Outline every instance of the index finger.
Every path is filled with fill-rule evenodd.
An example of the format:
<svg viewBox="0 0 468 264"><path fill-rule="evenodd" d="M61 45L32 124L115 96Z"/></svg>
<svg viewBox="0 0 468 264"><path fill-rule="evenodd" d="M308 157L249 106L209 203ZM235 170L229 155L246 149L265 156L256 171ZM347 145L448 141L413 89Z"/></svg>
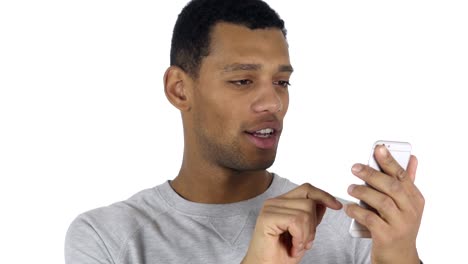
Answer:
<svg viewBox="0 0 468 264"><path fill-rule="evenodd" d="M322 204L329 208L337 210L342 208L342 204L332 195L320 189L313 186L309 183L304 183L296 188L280 196L281 198L292 199L311 199L318 203Z"/></svg>

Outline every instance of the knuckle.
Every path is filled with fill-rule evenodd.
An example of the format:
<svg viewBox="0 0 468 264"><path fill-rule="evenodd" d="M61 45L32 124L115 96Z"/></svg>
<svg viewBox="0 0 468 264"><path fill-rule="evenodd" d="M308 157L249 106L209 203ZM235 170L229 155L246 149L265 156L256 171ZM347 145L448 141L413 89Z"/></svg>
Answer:
<svg viewBox="0 0 468 264"><path fill-rule="evenodd" d="M364 221L369 228L374 228L377 223L378 220L376 215L372 213L366 213L364 216Z"/></svg>
<svg viewBox="0 0 468 264"><path fill-rule="evenodd" d="M392 181L390 185L390 192L393 193L399 193L403 191L403 187L400 181L396 180L397 179L392 179Z"/></svg>
<svg viewBox="0 0 468 264"><path fill-rule="evenodd" d="M425 199L422 195L418 195L416 198L416 202L414 206L414 210L415 218L421 218L424 210L425 204Z"/></svg>
<svg viewBox="0 0 468 264"><path fill-rule="evenodd" d="M418 192L417 197L417 199L421 206L422 204L423 208L425 204L425 198L422 193Z"/></svg>
<svg viewBox="0 0 468 264"><path fill-rule="evenodd" d="M406 174L406 170L405 170L397 164L398 166L398 168L396 172L396 175L398 179L402 179L405 178L407 173Z"/></svg>
<svg viewBox="0 0 468 264"><path fill-rule="evenodd" d="M388 166L389 165L391 165L393 161L393 158L392 157L387 155L387 156L382 159L382 163Z"/></svg>
<svg viewBox="0 0 468 264"><path fill-rule="evenodd" d="M391 165L398 164L394 158L390 155L388 155L383 159L385 160L383 160L386 165Z"/></svg>
<svg viewBox="0 0 468 264"><path fill-rule="evenodd" d="M417 186L413 184L413 192L412 192L416 198L419 199L417 200L423 204L425 203L425 198L423 194Z"/></svg>
<svg viewBox="0 0 468 264"><path fill-rule="evenodd" d="M366 166L363 170L362 174L361 175L362 179L366 181L371 178L375 175L375 171L371 168Z"/></svg>
<svg viewBox="0 0 468 264"><path fill-rule="evenodd" d="M425 202L426 204L424 196L421 194L419 196L419 202L421 207L424 208L425 206Z"/></svg>
<svg viewBox="0 0 468 264"><path fill-rule="evenodd" d="M376 176L377 172L377 171L371 168L368 168L367 171L367 176L368 178L372 178L372 177Z"/></svg>
<svg viewBox="0 0 468 264"><path fill-rule="evenodd" d="M311 230L311 231L307 240L309 242L314 240L316 235L316 229L314 228L312 229Z"/></svg>
<svg viewBox="0 0 468 264"><path fill-rule="evenodd" d="M385 197L381 199L380 204L380 209L384 210L382 211L387 211L393 209L395 207L395 203L394 202L389 196L385 196Z"/></svg>
<svg viewBox="0 0 468 264"><path fill-rule="evenodd" d="M424 209L426 201L425 198L421 192L416 188L411 194L412 198L414 201L416 207L422 211Z"/></svg>
<svg viewBox="0 0 468 264"><path fill-rule="evenodd" d="M301 187L307 190L310 190L315 188L309 183L305 183L301 185Z"/></svg>

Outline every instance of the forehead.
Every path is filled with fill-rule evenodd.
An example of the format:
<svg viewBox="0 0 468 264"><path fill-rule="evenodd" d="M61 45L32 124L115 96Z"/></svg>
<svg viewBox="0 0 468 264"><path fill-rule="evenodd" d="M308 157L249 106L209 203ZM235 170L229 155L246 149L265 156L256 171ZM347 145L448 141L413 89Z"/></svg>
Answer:
<svg viewBox="0 0 468 264"><path fill-rule="evenodd" d="M206 59L215 61L222 64L236 62L240 63L244 62L266 64L289 64L289 55L287 42L281 30L276 28L258 29L253 30L241 25L237 25L223 22L215 25L211 33L210 50L209 54Z"/></svg>

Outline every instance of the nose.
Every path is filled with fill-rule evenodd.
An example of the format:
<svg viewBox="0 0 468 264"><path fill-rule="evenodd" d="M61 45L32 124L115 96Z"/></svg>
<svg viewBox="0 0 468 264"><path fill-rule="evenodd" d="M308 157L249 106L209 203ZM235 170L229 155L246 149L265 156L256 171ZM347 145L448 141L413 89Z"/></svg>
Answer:
<svg viewBox="0 0 468 264"><path fill-rule="evenodd" d="M282 98L281 97L276 89L272 83L268 85L263 85L258 91L256 95L255 100L252 106L253 111L258 113L265 112L275 113L280 112L283 108Z"/></svg>

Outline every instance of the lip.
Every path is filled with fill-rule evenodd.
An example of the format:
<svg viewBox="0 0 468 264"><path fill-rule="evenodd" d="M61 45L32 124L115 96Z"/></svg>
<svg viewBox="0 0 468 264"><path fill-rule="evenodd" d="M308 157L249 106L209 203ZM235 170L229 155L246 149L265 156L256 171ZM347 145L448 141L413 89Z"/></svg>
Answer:
<svg viewBox="0 0 468 264"><path fill-rule="evenodd" d="M276 149L277 146L279 141L279 135L278 133L274 133L274 134L266 138L263 138L257 137L252 134L246 133L247 137L251 143L257 147L257 148L265 150Z"/></svg>
<svg viewBox="0 0 468 264"><path fill-rule="evenodd" d="M271 128L275 130L275 134L280 133L281 133L282 127L279 121L268 121L267 122L263 122L256 125L245 131L248 133L253 133L262 129Z"/></svg>
<svg viewBox="0 0 468 264"><path fill-rule="evenodd" d="M264 122L257 124L245 131L245 133L250 142L254 144L257 148L266 150L271 149L276 149L282 129L281 123L277 121L266 121L268 122ZM257 137L253 135L253 133L262 129L267 129L265 128L270 128L274 129L274 131L272 135L266 138Z"/></svg>

